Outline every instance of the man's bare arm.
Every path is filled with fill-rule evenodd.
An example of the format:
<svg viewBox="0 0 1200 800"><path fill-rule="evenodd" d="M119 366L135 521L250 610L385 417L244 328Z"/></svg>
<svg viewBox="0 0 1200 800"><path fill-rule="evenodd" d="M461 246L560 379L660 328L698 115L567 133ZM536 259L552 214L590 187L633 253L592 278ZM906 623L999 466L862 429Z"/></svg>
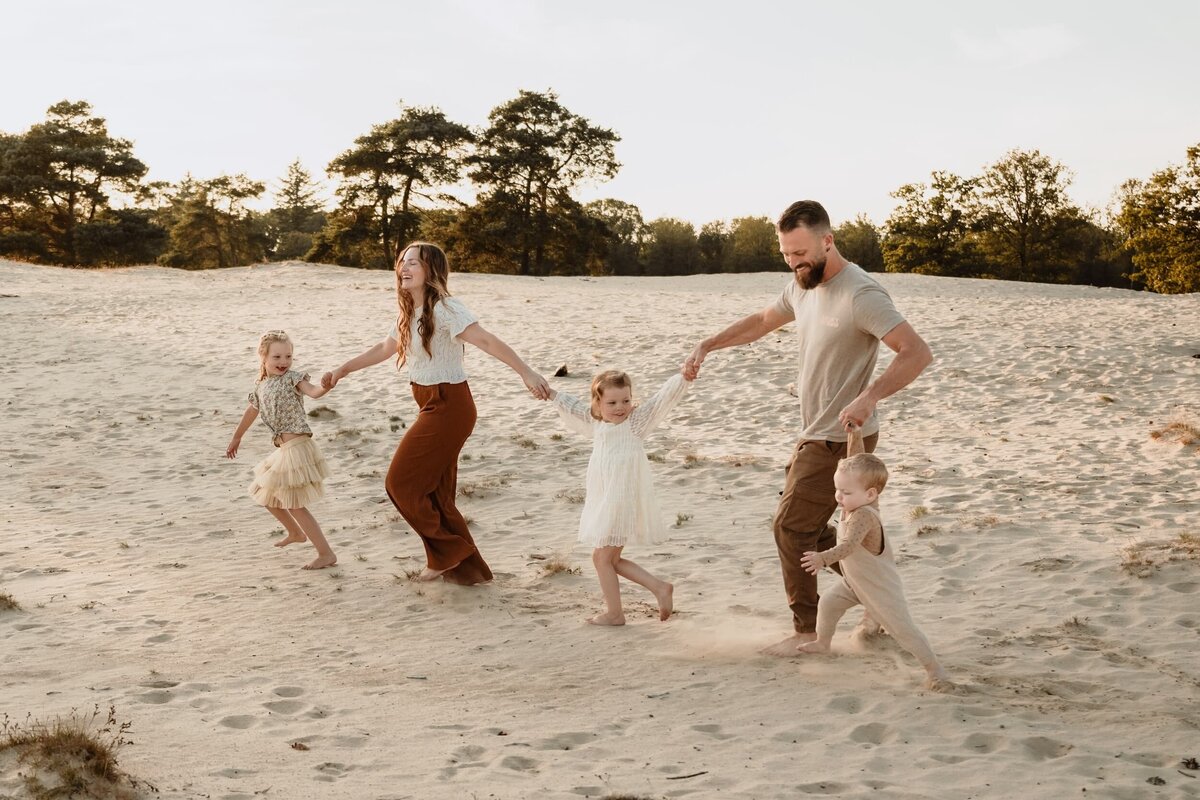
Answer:
<svg viewBox="0 0 1200 800"><path fill-rule="evenodd" d="M710 352L753 342L789 322L791 318L781 313L773 307L768 307L757 313L744 317L713 336L707 338L697 345L683 364L682 371L686 380L693 380L697 377L700 366Z"/></svg>

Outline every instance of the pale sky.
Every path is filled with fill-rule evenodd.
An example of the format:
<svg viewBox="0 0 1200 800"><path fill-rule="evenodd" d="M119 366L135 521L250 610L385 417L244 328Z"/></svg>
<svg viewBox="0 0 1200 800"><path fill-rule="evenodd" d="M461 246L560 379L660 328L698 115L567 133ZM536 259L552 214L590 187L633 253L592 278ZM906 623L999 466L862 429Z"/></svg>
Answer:
<svg viewBox="0 0 1200 800"><path fill-rule="evenodd" d="M421 2L370 0L209 0L204 3L39 0L2 5L0 130L15 134L44 119L47 107L63 99L89 101L115 137L130 138L152 181L242 173L273 185L295 157L332 189L324 167L372 126L398 116L400 103L438 107L458 123L484 127L490 110L523 90L554 90L566 108L620 134L618 177L577 193L582 201L611 196L639 206L646 220L672 215L695 223L748 215L775 216L794 199L820 199L836 223L864 212L881 224L895 205L889 193L938 169L972 176L1013 148L1038 149L1073 170L1072 198L1085 207L1105 207L1120 183L1183 161L1186 148L1200 140L1200 1L1182 0L975 3L870 1L854 2L679 1L455 0Z"/></svg>

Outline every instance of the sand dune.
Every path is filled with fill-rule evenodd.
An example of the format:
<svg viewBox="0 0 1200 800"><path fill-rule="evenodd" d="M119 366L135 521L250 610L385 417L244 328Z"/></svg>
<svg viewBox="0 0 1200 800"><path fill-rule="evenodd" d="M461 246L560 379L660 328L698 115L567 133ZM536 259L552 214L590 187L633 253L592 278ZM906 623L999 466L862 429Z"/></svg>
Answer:
<svg viewBox="0 0 1200 800"><path fill-rule="evenodd" d="M222 458L257 370L254 348L261 330L283 327L295 338L295 365L319 375L388 333L395 303L392 274L296 264L196 273L149 268L82 272L0 262L0 438L3 442L0 584L23 608L0 613L0 713L18 720L113 704L134 726L121 765L169 798L453 798L710 797L783 798L1200 797L1200 773L1180 767L1182 757L1200 757L1200 559L1181 545L1200 534L1200 451L1151 432L1200 413L1200 295L1165 297L1115 290L889 275L879 277L938 357L920 381L884 405L881 453L894 473L882 503L916 618L962 689L952 696L923 691L919 666L887 640L861 652L840 631L832 658L778 661L756 651L790 630L769 523L796 427L791 329L710 357L692 393L650 442L661 505L674 525L672 540L633 556L676 584L677 616L657 623L649 595L627 588L631 624L615 631L581 624L600 602L587 550L573 545L589 444L561 428L551 408L528 398L515 374L476 351L467 358L481 419L460 463L460 500L497 580L473 589L405 580L423 562L419 541L385 500L381 475L414 409L405 379L386 364L353 376L316 404L332 410L311 422L334 475L315 510L341 560L335 570L300 572L309 550L271 548L278 526L244 494L250 467L272 447L261 425L246 435L238 461ZM543 373L570 366L555 388L581 394L597 367L626 368L642 390L658 388L700 337L769 302L788 278L780 274L604 279L453 275L451 290ZM22 797L15 764L0 758L0 797ZM1122 550L1136 544L1151 561L1138 576L1122 568ZM556 557L580 571L545 569Z"/></svg>

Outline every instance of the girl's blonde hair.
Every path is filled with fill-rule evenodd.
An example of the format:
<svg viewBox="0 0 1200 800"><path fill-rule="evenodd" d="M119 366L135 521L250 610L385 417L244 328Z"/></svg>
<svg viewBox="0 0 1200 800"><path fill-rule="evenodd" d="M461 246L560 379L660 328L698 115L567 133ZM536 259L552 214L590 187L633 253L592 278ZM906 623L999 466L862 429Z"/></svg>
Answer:
<svg viewBox="0 0 1200 800"><path fill-rule="evenodd" d="M447 287L449 271L447 256L439 246L428 242L414 241L400 251L395 263L397 297L399 306L397 355L398 359L397 366L404 366L411 344L411 323L415 310L413 298L401 288L400 269L405 254L409 249L416 248L418 259L426 271L422 312L418 330L425 351L432 357L431 343L436 327L434 308L439 301L451 295Z"/></svg>
<svg viewBox="0 0 1200 800"><path fill-rule="evenodd" d="M264 380L267 376L266 358L268 354L271 344L281 342L292 345L292 342L286 332L281 330L271 330L263 334L260 338L257 350L260 361L260 369L258 381Z"/></svg>
<svg viewBox="0 0 1200 800"><path fill-rule="evenodd" d="M617 370L607 370L595 375L591 384L591 397L590 412L592 417L597 420L602 420L600 409L600 404L603 392L607 389L614 388L628 388L632 391L632 382L627 373Z"/></svg>
<svg viewBox="0 0 1200 800"><path fill-rule="evenodd" d="M863 481L864 488L868 489L873 488L878 492L882 492L886 485L888 478L888 471L886 465L877 456L867 453L859 453L843 459L838 463L837 471L846 471L854 473Z"/></svg>

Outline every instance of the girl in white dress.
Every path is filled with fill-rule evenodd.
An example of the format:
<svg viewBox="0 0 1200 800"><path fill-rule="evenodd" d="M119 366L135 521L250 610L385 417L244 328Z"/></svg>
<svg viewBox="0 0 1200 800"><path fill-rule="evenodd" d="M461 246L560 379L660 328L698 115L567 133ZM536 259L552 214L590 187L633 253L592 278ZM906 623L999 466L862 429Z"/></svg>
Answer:
<svg viewBox="0 0 1200 800"><path fill-rule="evenodd" d="M647 588L657 599L661 621L670 618L673 606L673 584L656 577L621 554L626 543L647 544L664 541L668 534L654 496L650 467L642 442L684 396L689 382L680 374L671 377L653 397L636 407L632 401L632 382L624 372L609 370L596 375L592 381L590 404L576 397L551 390L550 399L567 427L592 438L594 445L587 472L585 502L580 521L579 541L593 546L593 559L606 605L605 611L587 620L591 624L616 626L625 624L618 577L623 577Z"/></svg>

